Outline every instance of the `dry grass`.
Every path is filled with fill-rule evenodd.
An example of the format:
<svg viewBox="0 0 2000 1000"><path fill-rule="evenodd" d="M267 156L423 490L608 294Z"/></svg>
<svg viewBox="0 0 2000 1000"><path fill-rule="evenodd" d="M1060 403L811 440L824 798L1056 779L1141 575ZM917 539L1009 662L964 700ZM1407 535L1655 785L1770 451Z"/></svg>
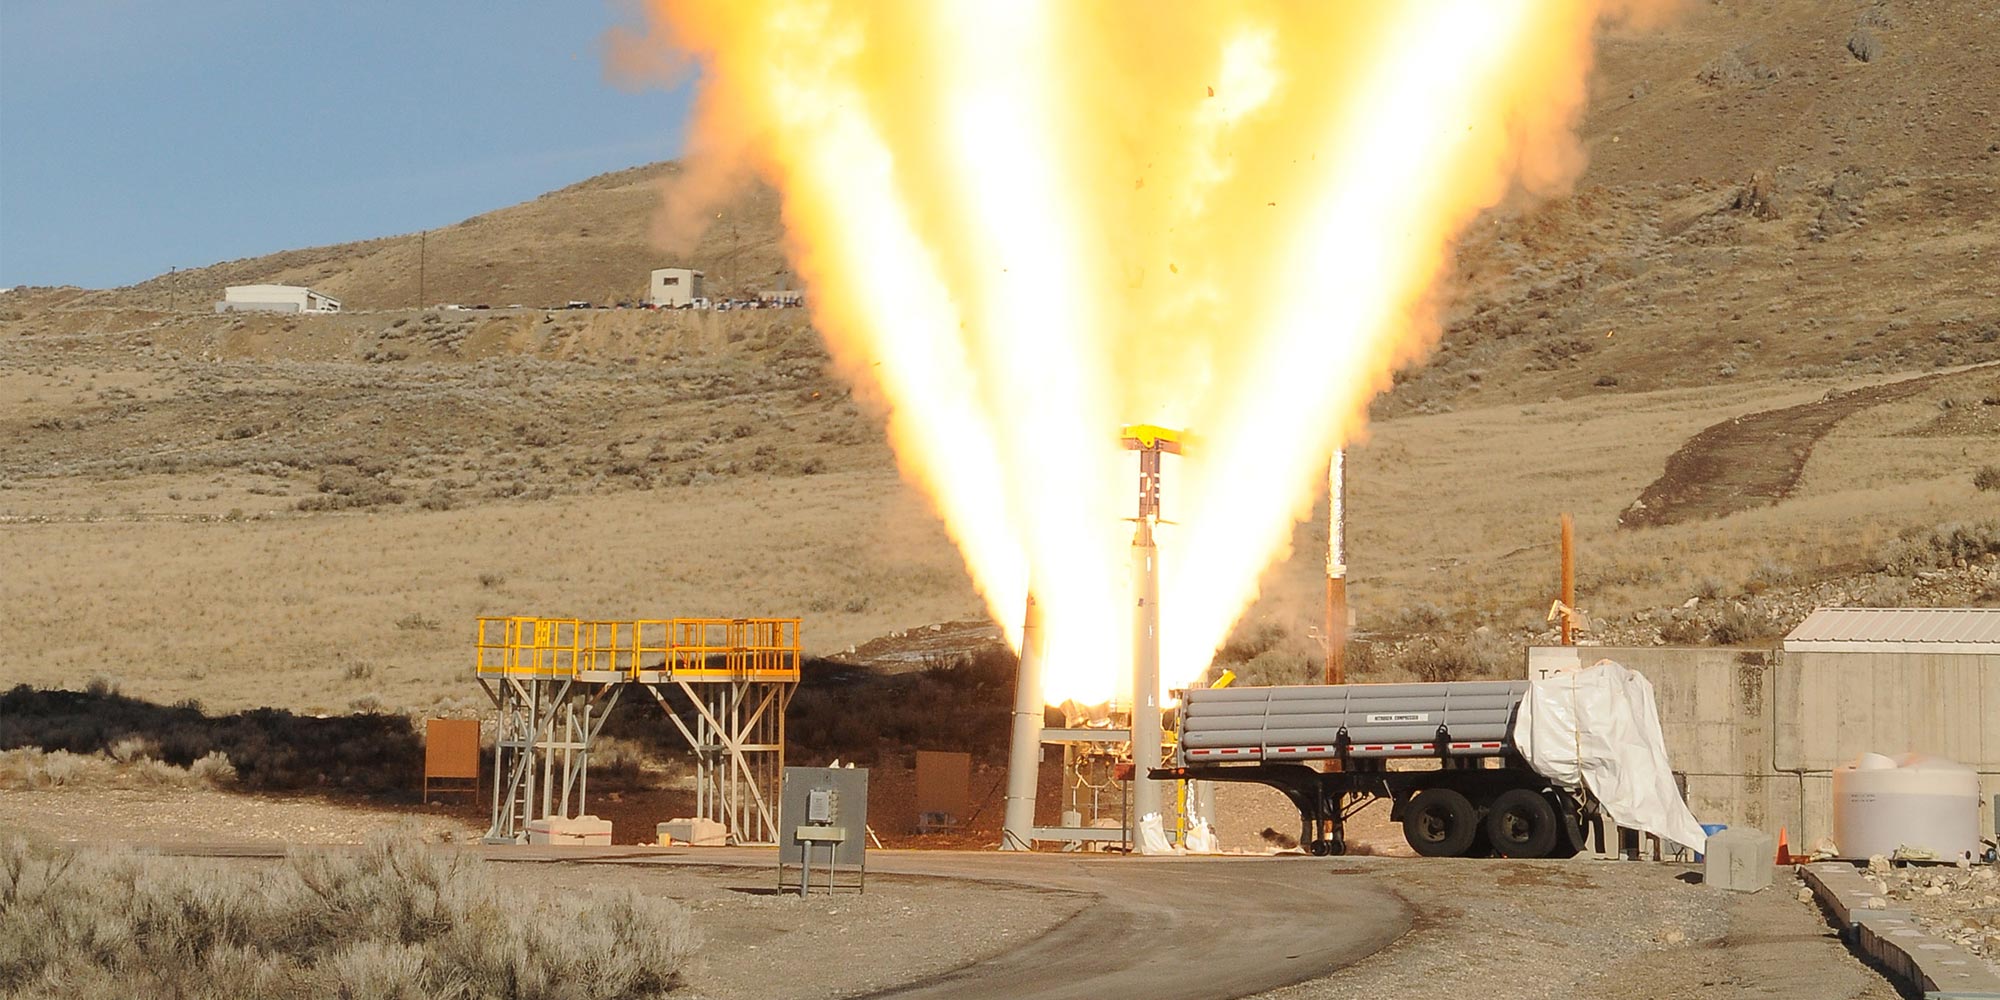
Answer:
<svg viewBox="0 0 2000 1000"><path fill-rule="evenodd" d="M823 654L913 624L978 617L984 610L927 502L895 477L880 446L836 445L856 467L809 476L741 473L683 486L602 485L539 500L480 498L444 512L405 505L370 514L281 514L244 520L77 519L86 505L114 507L128 490L165 490L161 479L59 478L0 490L6 510L51 518L0 530L0 594L16 624L15 654L0 665L0 682L78 687L105 662L118 662L126 690L164 703L192 697L220 708L269 705L337 713L359 704L411 711L479 712L485 705L468 678L472 619L479 614L542 613L593 616L803 614L808 647ZM1806 580L1832 566L1866 563L1904 527L1937 525L1976 502L1966 464L2000 461L2000 440L1976 434L1910 437L1903 432L1940 411L1922 399L1880 419L1865 413L1821 443L1794 499L1713 522L1622 532L1615 519L1687 436L1728 415L1804 401L1841 382L1770 382L1627 394L1614 407L1587 400L1492 407L1384 420L1349 458L1351 599L1364 629L1409 633L1491 626L1499 643L1517 645L1540 630L1555 588L1556 515L1568 509L1577 515L1582 607L1600 617L1677 604L1693 595L1738 594L1781 571ZM1304 679L1315 674L1322 512L1295 532L1295 555L1266 573L1264 597L1245 621L1276 624L1290 638L1251 653L1260 679ZM472 465L506 459L467 454ZM202 506L238 502L226 493Z"/></svg>
<svg viewBox="0 0 2000 1000"><path fill-rule="evenodd" d="M68 850L13 840L0 844L0 994L23 997L100 998L146 996L197 999L242 997L457 998L499 997L595 1000L661 997L672 992L697 939L686 912L676 904L625 893L562 901L503 902L489 876L470 855L429 850L401 833L380 835L355 855L302 850L274 873L196 860L149 857L126 851Z"/></svg>

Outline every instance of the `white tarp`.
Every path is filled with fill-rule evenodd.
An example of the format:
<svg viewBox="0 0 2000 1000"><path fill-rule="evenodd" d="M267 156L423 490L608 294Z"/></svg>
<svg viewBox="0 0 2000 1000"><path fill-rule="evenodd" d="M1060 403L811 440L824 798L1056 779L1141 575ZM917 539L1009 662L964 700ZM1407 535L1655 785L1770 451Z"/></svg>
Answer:
<svg viewBox="0 0 2000 1000"><path fill-rule="evenodd" d="M1532 682L1520 705L1513 733L1515 746L1533 769L1562 786L1587 788L1616 824L1667 838L1700 852L1707 838L1677 790L1668 761L1652 687L1645 678L1606 658L1587 668L1563 671Z"/></svg>

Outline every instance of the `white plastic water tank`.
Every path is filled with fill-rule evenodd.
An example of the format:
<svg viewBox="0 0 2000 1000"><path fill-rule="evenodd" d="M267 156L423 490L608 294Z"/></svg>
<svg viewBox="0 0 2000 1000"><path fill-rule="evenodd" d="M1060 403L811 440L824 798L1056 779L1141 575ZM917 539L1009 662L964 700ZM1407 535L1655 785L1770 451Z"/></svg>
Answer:
<svg viewBox="0 0 2000 1000"><path fill-rule="evenodd" d="M1837 768L1832 775L1834 840L1842 856L1856 858L1893 854L1901 847L1931 851L1941 861L1979 853L1979 786L1976 772L1964 764L1934 756L1913 753L1894 758L1867 752L1853 764Z"/></svg>

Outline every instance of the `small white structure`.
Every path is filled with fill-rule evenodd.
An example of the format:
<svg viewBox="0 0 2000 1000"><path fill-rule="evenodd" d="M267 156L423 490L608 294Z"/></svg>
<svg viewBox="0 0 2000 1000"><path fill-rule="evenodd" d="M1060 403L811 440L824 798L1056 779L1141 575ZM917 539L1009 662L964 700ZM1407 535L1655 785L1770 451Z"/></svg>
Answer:
<svg viewBox="0 0 2000 1000"><path fill-rule="evenodd" d="M216 304L216 312L241 311L297 312L306 313L332 313L341 311L340 301L306 287L270 284L227 286L224 300Z"/></svg>
<svg viewBox="0 0 2000 1000"><path fill-rule="evenodd" d="M671 308L684 308L706 295L703 286L704 272L686 268L663 268L651 271L648 301L653 306Z"/></svg>

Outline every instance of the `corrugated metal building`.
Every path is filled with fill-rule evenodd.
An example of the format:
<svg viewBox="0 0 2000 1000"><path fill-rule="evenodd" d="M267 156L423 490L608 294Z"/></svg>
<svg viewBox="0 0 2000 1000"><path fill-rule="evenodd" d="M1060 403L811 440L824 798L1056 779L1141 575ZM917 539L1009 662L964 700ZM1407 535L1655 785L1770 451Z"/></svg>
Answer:
<svg viewBox="0 0 2000 1000"><path fill-rule="evenodd" d="M1816 837L1831 834L1831 772L1866 752L1938 754L1978 770L1982 787L1982 830L1994 830L1991 802L2000 792L2000 609L1823 609L1806 618L1776 650L1650 647L1540 647L1529 650L1529 675L1609 657L1648 677L1655 689L1673 767L1687 774L1690 806L1703 822L1747 823L1770 831L1787 828L1793 848L1805 851Z"/></svg>

